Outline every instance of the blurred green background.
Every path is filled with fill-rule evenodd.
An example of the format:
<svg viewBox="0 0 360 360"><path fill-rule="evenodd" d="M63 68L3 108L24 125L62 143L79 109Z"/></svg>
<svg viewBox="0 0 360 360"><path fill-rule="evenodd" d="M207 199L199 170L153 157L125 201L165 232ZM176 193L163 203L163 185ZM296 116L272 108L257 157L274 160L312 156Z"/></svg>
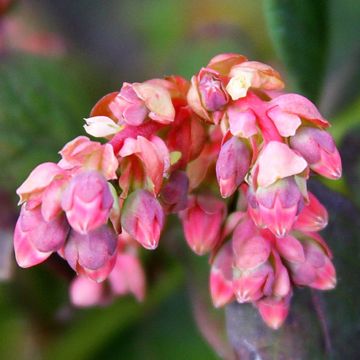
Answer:
<svg viewBox="0 0 360 360"><path fill-rule="evenodd" d="M357 307L360 302L360 215L360 85L360 2L356 0L201 0L97 0L41 0L13 1L0 0L0 243L0 359L155 359L240 359L241 348L249 343L248 359L360 359L360 312ZM58 257L33 269L24 270L16 268L12 252L12 231L17 212L15 190L34 166L41 162L57 160L57 153L64 143L83 132L82 125L93 104L104 94L119 89L123 81L133 82L173 74L190 77L213 56L223 52L239 52L251 59L271 64L283 74L288 83L287 90L301 93L313 100L333 125L331 130L340 148L344 163L344 178L339 182L313 183L313 188L330 210L332 221L324 234L334 250L339 277L338 289L325 295L300 289L287 325L278 332L268 331L254 315L251 308L230 306L226 311L212 309L207 288L208 264L206 259L193 257L181 238L175 219L170 223L157 252L142 254L148 275L149 289L147 299L140 305L131 297L116 300L110 307L82 310L74 309L69 303L67 288L73 275Z"/></svg>

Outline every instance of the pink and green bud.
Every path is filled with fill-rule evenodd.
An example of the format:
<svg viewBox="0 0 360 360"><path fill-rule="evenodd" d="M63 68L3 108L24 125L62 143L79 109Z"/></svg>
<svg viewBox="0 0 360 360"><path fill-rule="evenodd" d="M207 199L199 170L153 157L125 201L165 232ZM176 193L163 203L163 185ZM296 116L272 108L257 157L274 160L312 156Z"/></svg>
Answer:
<svg viewBox="0 0 360 360"><path fill-rule="evenodd" d="M331 179L340 179L342 172L342 168L341 159L333 138L329 133L322 129L311 127L301 127L294 136L290 138L290 146L305 158L311 169L321 175Z"/></svg>
<svg viewBox="0 0 360 360"><path fill-rule="evenodd" d="M210 292L213 303L215 307L221 307L229 303L234 299L234 295L232 279L233 276L232 271L233 256L232 251L232 247L231 242L227 242L218 252L211 267L210 274Z"/></svg>
<svg viewBox="0 0 360 360"><path fill-rule="evenodd" d="M69 227L64 215L61 215L51 221L47 222L42 216L40 207L33 209L27 209L26 205L23 205L21 209L20 215L15 228L14 239L14 243L15 255L18 265L25 268L39 264L45 260L54 252L58 250L63 246L69 231Z"/></svg>
<svg viewBox="0 0 360 360"><path fill-rule="evenodd" d="M180 171L176 171L171 174L168 182L162 189L160 194L162 202L163 208L169 213L177 213L182 210L186 209L187 205L188 197L189 184L189 180L185 172Z"/></svg>
<svg viewBox="0 0 360 360"><path fill-rule="evenodd" d="M137 241L145 248L153 251L158 245L162 229L164 225L165 217L164 211L159 202L151 193L145 190L137 190L130 194L126 200L122 211L121 220L121 224L124 230L133 238Z"/></svg>
<svg viewBox="0 0 360 360"><path fill-rule="evenodd" d="M253 220L257 221L261 220L259 226L268 228L273 234L279 237L283 237L292 229L297 217L303 206L303 197L293 177L282 179L265 188L260 187L256 190L255 197L255 207L253 207L253 201L249 201L249 206L251 209L250 214L257 213Z"/></svg>
<svg viewBox="0 0 360 360"><path fill-rule="evenodd" d="M105 225L85 234L81 234L72 230L62 252L64 257L72 268L79 274L84 275L93 280L99 282L104 281L108 276L114 267L116 258L117 238L116 233L109 227Z"/></svg>
<svg viewBox="0 0 360 360"><path fill-rule="evenodd" d="M328 222L328 213L326 209L313 194L308 192L309 201L304 207L300 213L294 225L294 230L297 230L307 232L315 232L323 230L327 226Z"/></svg>
<svg viewBox="0 0 360 360"><path fill-rule="evenodd" d="M191 249L198 255L203 255L213 250L218 244L220 240L222 226L226 213L226 206L222 201L211 195L194 195L189 197L187 209L181 212L180 215L182 222L185 238Z"/></svg>
<svg viewBox="0 0 360 360"><path fill-rule="evenodd" d="M245 176L249 169L251 160L251 154L247 145L241 140L236 137L232 137L222 145L216 164L216 173L218 182L220 189L221 196L225 198L231 196L238 188L243 181Z"/></svg>
<svg viewBox="0 0 360 360"><path fill-rule="evenodd" d="M124 83L119 93L114 100L110 103L109 107L113 114L117 117L119 121L134 126L139 126L148 118L149 118L160 123L167 124L174 121L175 114L175 110L172 103L169 91L163 86L161 81L154 81L155 79L141 83Z"/></svg>
<svg viewBox="0 0 360 360"><path fill-rule="evenodd" d="M272 297L266 297L256 302L256 306L264 322L270 327L275 330L279 329L286 319L289 312L290 302L291 295L284 298Z"/></svg>
<svg viewBox="0 0 360 360"><path fill-rule="evenodd" d="M77 175L71 180L62 197L61 205L72 228L80 234L85 234L107 223L114 201L109 185L103 176L98 171L86 171Z"/></svg>

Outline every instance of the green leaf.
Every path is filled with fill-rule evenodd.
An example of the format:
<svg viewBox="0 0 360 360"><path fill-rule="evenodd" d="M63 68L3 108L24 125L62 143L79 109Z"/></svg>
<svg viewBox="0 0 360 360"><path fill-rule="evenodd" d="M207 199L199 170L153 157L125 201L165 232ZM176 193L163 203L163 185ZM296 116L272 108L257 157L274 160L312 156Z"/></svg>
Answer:
<svg viewBox="0 0 360 360"><path fill-rule="evenodd" d="M327 21L328 17L327 0L264 0L266 18L269 32L276 50L279 56L286 66L290 76L293 81L296 90L315 101L317 100L322 86L326 62L328 43L328 26Z"/></svg>

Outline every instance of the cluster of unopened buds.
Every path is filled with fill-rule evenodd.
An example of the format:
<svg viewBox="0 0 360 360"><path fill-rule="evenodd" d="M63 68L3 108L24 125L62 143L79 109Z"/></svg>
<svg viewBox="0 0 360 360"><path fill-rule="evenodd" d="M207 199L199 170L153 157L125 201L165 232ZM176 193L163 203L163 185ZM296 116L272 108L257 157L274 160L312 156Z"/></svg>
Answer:
<svg viewBox="0 0 360 360"><path fill-rule="evenodd" d="M322 290L332 289L337 282L331 252L318 232L327 225L328 217L326 209L307 189L306 183L312 172L331 179L338 179L341 175L341 161L333 139L325 130L329 125L312 103L301 95L284 93L281 76L271 67L236 54L223 54L215 57L188 82L179 75L137 83L124 83L119 91L104 96L93 108L84 128L89 135L106 139L101 144L81 135L67 144L60 152L61 160L57 163L45 163L36 167L17 191L22 207L15 231L14 244L17 263L24 268L43 262L56 251L78 274L72 284L70 293L73 303L82 306L106 303L114 296L132 292L140 301L145 295L145 277L138 255L139 247L154 250L157 246L168 215L177 214L181 220L186 241L197 255L210 254L210 293L215 306L219 307L234 301L253 304L269 327L278 328L287 317L293 286L307 286Z"/></svg>

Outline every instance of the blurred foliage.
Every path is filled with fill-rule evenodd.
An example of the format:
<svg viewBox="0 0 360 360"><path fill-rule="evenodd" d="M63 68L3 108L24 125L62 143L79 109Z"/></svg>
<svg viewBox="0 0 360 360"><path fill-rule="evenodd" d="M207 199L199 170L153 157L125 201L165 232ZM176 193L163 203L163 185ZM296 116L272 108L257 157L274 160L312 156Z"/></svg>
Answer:
<svg viewBox="0 0 360 360"><path fill-rule="evenodd" d="M121 81L137 81L166 74L178 73L188 78L214 55L221 52L240 52L252 59L270 63L290 77L289 91L298 91L316 100L325 114L333 123L331 130L341 149L344 160L344 182L330 182L330 187L345 194L347 198L315 183L314 190L330 210L331 222L324 235L333 248L339 277L337 290L321 295L298 289L289 320L285 327L277 332L266 329L251 307L232 305L227 310L227 328L230 344L226 345L222 311L213 309L209 300L207 279L208 273L207 259L199 259L192 255L176 232L176 224L171 223L158 251L146 257L146 265L151 274L149 293L144 304L138 304L131 298L120 299L108 307L76 311L69 305L67 288L72 272L64 270L63 261L55 257L48 263L26 271L17 268L11 281L0 285L0 359L42 359L195 359L232 358L232 350L240 354L246 348L251 358L278 359L321 359L327 356L334 359L356 359L360 353L357 343L359 316L357 305L359 301L359 212L360 201L357 188L360 180L359 141L360 108L358 82L360 78L359 61L360 2L356 0L311 1L307 0L206 0L199 2L188 0L131 0L102 2L83 0L73 1L30 0L17 2L10 15L20 12L23 20L59 34L65 41L68 51L63 57L31 55L20 52L3 51L0 60L0 164L2 171L0 187L12 193L33 167L44 161L58 161L57 153L68 140L83 133L82 123L97 98L120 87ZM11 212L11 206L1 203Z"/></svg>
<svg viewBox="0 0 360 360"><path fill-rule="evenodd" d="M265 13L267 17L269 33L272 37L275 48L286 65L297 90L314 101L318 99L324 75L327 56L328 38L328 0L322 0L314 1L312 0L265 0Z"/></svg>
<svg viewBox="0 0 360 360"><path fill-rule="evenodd" d="M41 162L58 160L57 153L68 140L82 133L82 118L87 115L96 97L92 96L89 90L94 88L87 74L77 65L68 61L48 58L22 55L8 55L0 63L0 80L2 88L0 95L0 166L3 170L0 179L0 186L13 192L22 180L23 181L34 166Z"/></svg>

